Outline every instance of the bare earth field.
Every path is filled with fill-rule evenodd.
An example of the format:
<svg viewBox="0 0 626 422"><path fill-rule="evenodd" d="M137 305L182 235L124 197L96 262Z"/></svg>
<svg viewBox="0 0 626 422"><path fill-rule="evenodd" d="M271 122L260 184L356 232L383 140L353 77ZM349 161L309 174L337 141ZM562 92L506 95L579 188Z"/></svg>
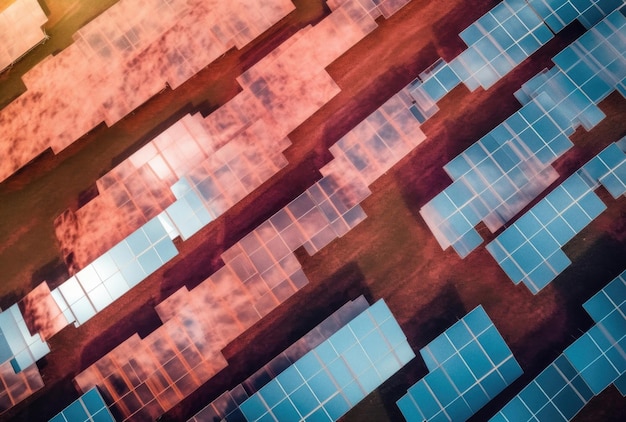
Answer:
<svg viewBox="0 0 626 422"><path fill-rule="evenodd" d="M461 85L439 103L441 110L422 127L429 138L371 186L372 194L362 205L369 218L311 258L303 249L297 254L311 283L229 345L224 352L230 365L161 419L184 421L224 391L237 385L350 299L363 294L372 302L383 297L400 323L415 352L476 306L482 303L524 370L524 375L471 419L486 421L593 323L580 305L623 270L626 259L626 197L615 201L607 192L597 190L608 208L564 249L574 263L535 297L523 286L514 286L482 246L462 261L452 250L442 251L419 214L419 208L451 182L441 167L520 107L512 94L524 81L551 63L550 58L584 32L582 26L572 25L490 90L471 93ZM412 1L326 69L343 91L290 135L293 145L285 152L289 165L260 188L186 242L176 244L181 254L80 328L67 327L49 341L52 352L38 363L46 387L3 415L1 420L46 421L77 397L71 378L137 331L143 337L160 324L153 307L183 285L194 287L221 266L220 254L320 178L319 169L332 158L327 148L439 57L450 60L464 48L457 34L499 1L453 0L446 2ZM239 88L234 78L303 26L320 20L327 11L321 0L294 0L298 9L241 51L231 51L176 90L163 92L109 129L103 124L58 155L44 154L0 186L0 306L7 307L45 279L52 287L67 277L54 237L52 220L66 208L77 206L96 180L170 123L191 110L211 111L235 95ZM608 117L589 133L581 129L571 138L576 146L555 164L561 181L608 144L626 135L626 99L615 93L600 105ZM346 421L402 421L394 402L428 371L419 356L342 418ZM576 417L576 421L619 421L626 412L626 402L613 386L597 397ZM0 94L17 88L12 76L0 73ZM487 242L494 237L484 226L481 231ZM55 20L62 27L61 11Z"/></svg>

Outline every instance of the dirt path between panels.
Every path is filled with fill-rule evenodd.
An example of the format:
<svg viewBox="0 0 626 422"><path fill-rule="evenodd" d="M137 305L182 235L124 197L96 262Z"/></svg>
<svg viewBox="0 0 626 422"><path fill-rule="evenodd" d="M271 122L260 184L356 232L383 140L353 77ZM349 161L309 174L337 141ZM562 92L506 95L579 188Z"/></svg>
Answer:
<svg viewBox="0 0 626 422"><path fill-rule="evenodd" d="M311 283L230 344L224 351L230 365L164 416L163 420L185 420L222 392L237 385L347 301L363 294L371 301L384 297L416 351L477 305L482 303L526 372L520 380L475 416L476 421L486 420L547 365L592 322L580 305L618 273L626 260L625 199L602 198L610 208L583 231L565 251L576 262L538 296L510 282L482 247L462 261L451 251L442 251L418 214L420 207L451 182L440 167L520 107L511 94L528 78L546 66L553 55L583 32L574 24L490 90L471 93L464 87L458 87L440 103L441 111L423 126L428 139L371 186L372 194L362 205L369 218L311 258L302 251L296 252ZM46 387L6 414L14 420L46 421L76 396L70 379L136 331L143 337L159 325L153 306L182 286L194 287L222 265L219 254L319 179L318 169L332 158L327 148L440 56L450 60L463 49L458 33L498 1L457 0L444 3L414 0L390 19L380 21L380 27L326 69L343 91L290 135L293 144L286 152L289 166L188 241L179 244L180 255L80 328L66 328L50 341L52 351L40 364ZM213 108L238 92L233 77L307 22L313 22L324 14L321 1L293 1L299 9L242 52L229 53L174 93L167 92L140 108L132 117L107 130L101 128L57 158L45 157L11 182L24 189L41 179L68 192L56 207L66 207L115 160L130 154L146 141L145 137L131 138L135 129L145 134L189 103L198 106L205 100ZM427 371L419 356L342 418L346 421L401 421L395 401ZM626 100L614 95L601 104L608 117L590 134L576 133L574 140L578 152L573 157L559 162L559 173L565 176L596 151L625 134ZM617 420L626 410L626 403L611 387L577 416L578 421ZM67 167L83 165L100 152L105 164L87 173L84 185L67 188L71 172ZM102 152L101 140L115 133L125 145ZM42 227L46 217L39 217L36 227Z"/></svg>

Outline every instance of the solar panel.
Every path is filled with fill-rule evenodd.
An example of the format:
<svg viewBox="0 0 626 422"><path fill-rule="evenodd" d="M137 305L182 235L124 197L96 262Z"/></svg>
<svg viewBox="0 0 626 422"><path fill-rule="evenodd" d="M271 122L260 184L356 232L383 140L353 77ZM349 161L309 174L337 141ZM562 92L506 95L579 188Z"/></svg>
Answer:
<svg viewBox="0 0 626 422"><path fill-rule="evenodd" d="M557 33L570 23L577 19L588 29L593 26L603 18L615 10L624 5L623 0L529 0L528 2L539 16L543 19L553 32Z"/></svg>
<svg viewBox="0 0 626 422"><path fill-rule="evenodd" d="M626 153L619 148L616 142L606 148L544 198L487 246L488 250L512 281L517 284L522 281L535 294L548 284L571 263L560 249L602 212L607 207L593 191L602 183L616 197L625 193L626 184L622 175L626 162Z"/></svg>
<svg viewBox="0 0 626 422"><path fill-rule="evenodd" d="M178 403L228 364L219 350L224 344L220 334L213 332L212 342L208 340L205 332L208 328L202 323L215 323L211 320L195 318L184 312L167 321L160 327L141 340L137 334L127 339L75 377L74 382L85 393L97 385L111 402L110 409L113 415L120 420L133 419L155 419Z"/></svg>
<svg viewBox="0 0 626 422"><path fill-rule="evenodd" d="M557 103L559 110L574 127L581 124L589 131L606 116L596 105L613 91L619 88L626 75L626 61L623 51L615 47L626 34L626 18L619 12L614 12L584 34L575 42L555 56L553 60L557 67L542 72L523 85L515 95L524 104L539 93L544 92Z"/></svg>
<svg viewBox="0 0 626 422"><path fill-rule="evenodd" d="M47 17L36 0L18 0L10 3L5 9L0 12L0 71L3 70L21 57L34 47L48 38L42 27L47 22Z"/></svg>
<svg viewBox="0 0 626 422"><path fill-rule="evenodd" d="M612 143L579 170L580 174L589 178L590 182L594 188L600 184L604 186L615 199L626 193L626 154L618 145L618 143Z"/></svg>
<svg viewBox="0 0 626 422"><path fill-rule="evenodd" d="M621 310L626 302L626 270L582 305L596 323L571 345L498 413L489 421L496 422L537 420L542 422L569 421L595 396L613 382L623 395L625 386L626 358L623 353L626 342L626 318Z"/></svg>
<svg viewBox="0 0 626 422"><path fill-rule="evenodd" d="M307 352L277 374L269 381L250 394L238 387L232 392L208 406L190 420L203 420L209 415L224 419L243 417L247 420L320 420L333 421L338 419L415 356L398 324L383 300L379 300L337 328L330 336ZM228 402L226 406L219 405Z"/></svg>
<svg viewBox="0 0 626 422"><path fill-rule="evenodd" d="M409 94L416 100L425 95L431 102L437 102L455 87L461 83L461 79L443 59L439 59L427 69L420 74L418 79L414 80L408 87Z"/></svg>
<svg viewBox="0 0 626 422"><path fill-rule="evenodd" d="M623 375L626 370L626 357L623 353L623 348L626 343L626 319L621 309L626 302L626 271L617 277L584 304L582 305L597 323L563 352L564 354L580 374L594 393L598 394L619 377Z"/></svg>
<svg viewBox="0 0 626 422"><path fill-rule="evenodd" d="M346 183L348 179L360 179L367 185L372 183L425 139L425 135L420 128L420 124L409 109L411 105L411 98L403 90L388 99L385 103L356 126L329 148L334 158L331 162L320 170L324 177L332 173L345 180L341 183Z"/></svg>
<svg viewBox="0 0 626 422"><path fill-rule="evenodd" d="M451 185L423 207L420 212L444 249L451 245L462 258L482 243L482 239L474 227L482 220L493 233L497 230L558 177L550 164L573 145L566 135L568 125L550 98L544 93L534 99L450 162L443 167L454 181Z"/></svg>
<svg viewBox="0 0 626 422"><path fill-rule="evenodd" d="M52 296L68 321L74 322L75 326L81 325L147 277L179 253L161 221L158 217L151 220L77 273L51 292Z"/></svg>
<svg viewBox="0 0 626 422"><path fill-rule="evenodd" d="M538 421L543 422L564 421L571 420L587 403L593 397L593 393L572 365L564 356L562 354L553 362L492 418L489 422Z"/></svg>
<svg viewBox="0 0 626 422"><path fill-rule="evenodd" d="M522 374L522 370L501 336L482 307L478 306L426 346L420 352L430 373L410 388L407 393L397 403L406 421L437 421L442 420L465 421Z"/></svg>
<svg viewBox="0 0 626 422"><path fill-rule="evenodd" d="M213 418L225 420L242 420L244 417L239 407L242 403L252 395L262 390L264 398L273 405L279 403L273 398L281 394L276 385L265 386L272 380L286 370L306 354L319 345L365 310L370 307L365 298L361 296L356 299L345 304L308 333L252 375L241 384L230 390L225 392L190 419L190 422L199 422ZM279 412L284 412L286 404L279 407ZM293 418L300 418L296 411Z"/></svg>
<svg viewBox="0 0 626 422"><path fill-rule="evenodd" d="M6 346L3 350L3 359L0 364L4 363L9 360L14 372L17 373L26 368L31 366L38 360L51 351L48 346L39 334L32 335L29 330L19 309L18 304L14 304L4 311L0 312L0 332L2 335L2 339Z"/></svg>

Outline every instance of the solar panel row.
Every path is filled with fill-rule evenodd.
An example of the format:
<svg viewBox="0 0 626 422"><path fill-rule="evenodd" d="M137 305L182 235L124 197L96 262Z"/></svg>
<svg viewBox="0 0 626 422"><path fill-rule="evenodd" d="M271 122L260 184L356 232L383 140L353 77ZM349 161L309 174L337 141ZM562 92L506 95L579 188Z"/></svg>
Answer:
<svg viewBox="0 0 626 422"><path fill-rule="evenodd" d="M410 389L397 403L406 421L449 421L462 422L469 418L522 374L522 370L503 339L482 307L478 306L426 346L420 352L430 372Z"/></svg>
<svg viewBox="0 0 626 422"><path fill-rule="evenodd" d="M626 369L626 357L623 352L626 345L626 318L623 313L626 302L626 270L618 276L583 305L596 324L571 345L498 413L489 422L516 422L537 421L542 422L569 421L596 395L613 383L624 393L624 384Z"/></svg>
<svg viewBox="0 0 626 422"><path fill-rule="evenodd" d="M113 422L115 421L104 401L97 388L93 388L74 401L61 412L51 419L49 422Z"/></svg>
<svg viewBox="0 0 626 422"><path fill-rule="evenodd" d="M622 0L529 0L511 0L500 3L459 34L467 45L467 49L449 63L439 59L406 88L417 103L410 109L422 123L438 111L437 102L462 81L471 91L481 86L486 90L547 42L566 25L578 18L589 29L626 3ZM626 85L620 82L615 88L626 93Z"/></svg>
<svg viewBox="0 0 626 422"><path fill-rule="evenodd" d="M155 419L174 406L218 372L227 366L226 360L217 348L223 344L213 329L202 325L205 321L183 314L166 321L163 325L141 340L136 333L75 377L75 383L81 391L86 392L94 387L98 387L109 404L111 412L117 420L136 420Z"/></svg>
<svg viewBox="0 0 626 422"><path fill-rule="evenodd" d="M560 249L602 212L607 208L594 191L605 179L613 191L623 194L626 190L626 153L613 143L555 189L488 245L487 249L514 283L523 282L535 295L572 263Z"/></svg>
<svg viewBox="0 0 626 422"><path fill-rule="evenodd" d="M236 387L223 393L189 420L189 422L199 422L209 420L222 420L231 421L244 419L239 407L244 401L267 385L271 381L305 355L343 327L360 314L370 307L367 301L362 295L356 299L348 302L319 324L312 330L297 341Z"/></svg>
<svg viewBox="0 0 626 422"><path fill-rule="evenodd" d="M154 218L69 279L50 293L65 316L68 322L74 322L75 327L82 324L106 307L178 254L177 250L159 218Z"/></svg>
<svg viewBox="0 0 626 422"><path fill-rule="evenodd" d="M281 373L262 388L243 402L239 407L246 420L252 421L317 420L322 421L335 421L397 371L415 356L398 324L383 300L379 300L373 305Z"/></svg>
<svg viewBox="0 0 626 422"><path fill-rule="evenodd" d="M454 182L419 210L442 248L453 247L462 258L482 243L482 238L474 228L482 220L493 233L522 209L558 177L550 164L573 145L568 137L582 121L588 129L598 123L604 116L596 106L596 102L604 98L626 77L626 51L622 40L626 38L626 18L618 11L611 14L555 58L559 70L542 73L525 85L517 94L525 106L514 114L444 167ZM561 253L554 256L553 270L546 266L525 268L543 279L534 289L539 290L548 279L551 272L559 272L569 263ZM613 184L616 192L620 189L619 175L625 170L617 168L607 179L607 184ZM601 81L605 90L589 88ZM572 224L580 227L582 219L578 218ZM585 93L589 89L596 93L591 98ZM584 58L591 51L590 55L593 59Z"/></svg>
<svg viewBox="0 0 626 422"><path fill-rule="evenodd" d="M367 117L329 148L335 159L319 171L325 176L331 174L341 177L347 181L356 179L361 183L369 185L383 174L426 138L425 134L421 131L419 123L409 110L411 106L411 98L402 90L388 100L372 114Z"/></svg>
<svg viewBox="0 0 626 422"><path fill-rule="evenodd" d="M47 354L50 350L47 344L38 333L32 335L29 330L20 311L18 304L14 304L4 311L0 312L0 340L3 346L0 352L0 365L8 361L16 373L30 366Z"/></svg>
<svg viewBox="0 0 626 422"><path fill-rule="evenodd" d="M562 354L553 362L513 399L503 407L501 411L491 418L489 422L554 422L571 420L588 402L593 396L592 392L573 366L564 356Z"/></svg>
<svg viewBox="0 0 626 422"><path fill-rule="evenodd" d="M322 170L324 177L250 233L223 254L224 266L192 291L181 289L157 306L157 312L166 325L156 330L155 334L166 329L167 322L178 319L204 327L196 346L207 361L222 362L221 350L238 335L271 311L309 282L293 252L302 245L312 255L335 238L344 234L366 217L358 203L371 194L365 182L383 173L424 137L417 122L408 111L409 103L402 93L384 104L365 121L368 126L359 126L337 143L338 147L335 152L339 156ZM83 390L96 384L111 396L119 413L127 417L137 411L155 415L159 409L167 409L191 391L191 384L181 381L173 376L161 377L159 383L150 383L140 392L136 386L126 385L132 393L120 394L106 379L96 364L77 376L77 382ZM195 369L190 366L189 376L201 382L214 374L216 369ZM357 155L369 160L370 167L358 168L355 164ZM176 196L189 194L190 190L188 184L175 187ZM119 353L115 352L119 367L127 366ZM348 160L344 151L359 151ZM120 347L128 349L134 341L129 339ZM379 154L381 144L387 152L384 156ZM162 360L157 363L164 368L169 362ZM370 131L371 137L355 136ZM135 344L133 348L140 350L143 346Z"/></svg>
<svg viewBox="0 0 626 422"><path fill-rule="evenodd" d="M547 95L540 95L443 167L455 182L422 207L420 212L444 249L451 245L462 258L482 243L482 238L474 228L482 220L493 233L497 230L558 177L550 164L573 145L566 135L570 127L559 110Z"/></svg>
<svg viewBox="0 0 626 422"><path fill-rule="evenodd" d="M505 0L459 34L469 48L456 57L449 65L452 69L466 85L472 91L481 86L485 89L489 88L510 71L552 38L553 34L532 9L524 0Z"/></svg>
<svg viewBox="0 0 626 422"><path fill-rule="evenodd" d="M451 90L462 82L472 91L481 86L485 89L489 88L553 37L552 33L528 3L523 0L508 0L500 3L459 34L468 47L448 64L440 58L407 87L416 104L413 110L422 122L431 116L438 110L436 103Z"/></svg>
<svg viewBox="0 0 626 422"><path fill-rule="evenodd" d="M553 60L557 67L539 74L523 85L515 95L524 104L531 98L542 92L549 93L573 122L578 122L590 131L605 115L596 105L613 91L623 86L626 75L626 49L624 45L626 18L620 13L615 11L588 31L575 42L555 56Z"/></svg>

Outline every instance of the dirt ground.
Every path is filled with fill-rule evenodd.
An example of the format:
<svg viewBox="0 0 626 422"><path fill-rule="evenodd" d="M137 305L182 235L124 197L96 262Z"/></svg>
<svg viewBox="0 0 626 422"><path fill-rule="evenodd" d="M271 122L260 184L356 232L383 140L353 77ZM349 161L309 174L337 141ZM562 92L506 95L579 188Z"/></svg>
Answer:
<svg viewBox="0 0 626 422"><path fill-rule="evenodd" d="M451 182L441 167L520 107L511 94L528 78L550 64L550 58L584 31L574 24L490 90L471 93L461 85L439 103L441 110L422 127L429 138L371 186L372 194L362 205L369 218L311 258L301 249L297 254L311 283L229 345L224 352L230 365L166 415L163 420L185 420L222 392L238 384L346 302L363 293L371 302L384 297L416 352L475 306L482 303L524 370L523 376L471 419L479 422L488 419L593 323L580 305L623 270L626 254L626 197L615 200L600 188L599 193L609 208L564 248L574 263L536 297L523 286L514 286L482 246L462 261L452 250L442 251L419 215L419 208ZM414 0L390 19L379 21L380 27L326 69L343 91L290 135L293 145L285 152L289 166L188 241L177 244L181 254L79 329L68 327L50 340L51 353L39 363L46 386L0 418L4 420L35 421L48 419L77 397L70 379L136 331L143 337L159 324L153 307L184 284L192 288L222 265L218 255L320 178L318 170L332 158L327 148L440 56L450 60L464 48L457 34L499 1L457 0L445 3ZM0 306L7 307L43 279L62 281L64 274L52 232L52 220L65 208L76 205L95 179L149 140L165 123L193 110L210 111L231 98L238 90L235 77L306 23L317 22L326 12L322 1L299 0L296 11L242 51L231 51L175 91L166 91L111 128L101 126L57 156L45 155L0 185L0 219L7 217L9 224L1 223L0 266L3 278ZM610 142L626 135L626 100L615 93L600 105L608 117L590 133L580 130L572 137L576 146L555 164L562 180ZM419 356L343 417L343 421L401 421L395 401L428 372ZM611 386L576 416L576 421L617 421L626 411L626 401ZM488 242L494 236L484 227L481 232Z"/></svg>

